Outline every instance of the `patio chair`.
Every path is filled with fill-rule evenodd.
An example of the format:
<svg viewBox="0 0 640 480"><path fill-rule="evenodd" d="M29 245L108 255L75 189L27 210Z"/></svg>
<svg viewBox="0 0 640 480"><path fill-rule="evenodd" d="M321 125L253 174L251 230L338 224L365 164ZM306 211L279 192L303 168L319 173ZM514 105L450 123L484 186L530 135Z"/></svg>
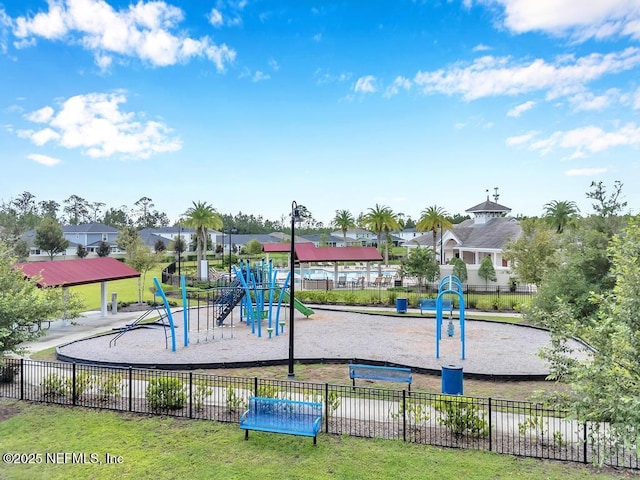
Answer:
<svg viewBox="0 0 640 480"><path fill-rule="evenodd" d="M381 276L377 276L373 282L370 282L370 286L376 287L380 287L382 284L383 277Z"/></svg>
<svg viewBox="0 0 640 480"><path fill-rule="evenodd" d="M382 285L383 287L387 287L391 285L392 276L384 276L382 281Z"/></svg>

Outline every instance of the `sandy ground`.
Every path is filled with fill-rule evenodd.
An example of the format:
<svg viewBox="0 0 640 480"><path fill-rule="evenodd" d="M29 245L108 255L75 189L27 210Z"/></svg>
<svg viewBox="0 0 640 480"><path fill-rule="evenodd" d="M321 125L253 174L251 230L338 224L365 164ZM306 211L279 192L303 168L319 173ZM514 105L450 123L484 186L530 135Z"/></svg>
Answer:
<svg viewBox="0 0 640 480"><path fill-rule="evenodd" d="M465 321L465 357L463 361L459 321L454 320L455 333L452 338L446 337L446 322L440 344L440 358L436 358L435 319L428 317L381 316L345 311L317 310L311 318L296 317L294 358L298 361L322 360L329 361L387 362L408 367L425 373L440 372L443 366L461 366L466 376L473 375L530 379L547 375L550 369L538 355L539 348L548 345L549 337L546 331L530 327L474 320ZM233 326L217 327L206 331L206 318L200 318L200 332L190 331L190 345L184 348L183 328L176 328L176 352L171 351L171 336L167 339L169 348L165 348L165 330L161 328L147 328L131 330L117 340L115 346L109 344L116 333L71 342L58 347L58 353L66 358L84 362L163 368L211 368L235 365L249 366L264 363L286 363L289 352L288 324L284 328L284 334L269 338L265 326L260 339L247 325L238 322L237 312ZM176 315L176 325L182 325L182 316ZM575 350L582 350L582 345L574 341ZM192 326L196 318L192 315Z"/></svg>

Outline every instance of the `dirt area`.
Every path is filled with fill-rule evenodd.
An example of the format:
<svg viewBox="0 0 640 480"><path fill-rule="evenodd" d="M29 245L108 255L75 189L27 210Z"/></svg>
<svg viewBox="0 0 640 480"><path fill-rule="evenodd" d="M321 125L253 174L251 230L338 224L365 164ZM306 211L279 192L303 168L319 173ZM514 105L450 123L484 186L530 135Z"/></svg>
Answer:
<svg viewBox="0 0 640 480"><path fill-rule="evenodd" d="M4 421L10 418L19 413L20 409L17 401L13 400L0 399L0 422Z"/></svg>

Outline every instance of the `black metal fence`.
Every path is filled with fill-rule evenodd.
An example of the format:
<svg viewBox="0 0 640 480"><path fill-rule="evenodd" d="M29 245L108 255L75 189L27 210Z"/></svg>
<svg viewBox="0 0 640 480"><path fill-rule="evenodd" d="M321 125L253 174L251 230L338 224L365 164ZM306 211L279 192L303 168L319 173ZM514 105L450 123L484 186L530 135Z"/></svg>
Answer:
<svg viewBox="0 0 640 480"><path fill-rule="evenodd" d="M191 372L172 372L131 368L118 368L6 358L0 366L0 396L28 401L80 406L129 412L148 413L227 422L238 422L251 396L256 396L318 402L324 404L323 431L330 434L400 440L429 445L491 451L527 457L587 463L595 463L630 469L640 469L637 451L626 449L616 441L615 432L605 423L579 422L568 417L566 412L529 402L445 395L401 390L214 375Z"/></svg>

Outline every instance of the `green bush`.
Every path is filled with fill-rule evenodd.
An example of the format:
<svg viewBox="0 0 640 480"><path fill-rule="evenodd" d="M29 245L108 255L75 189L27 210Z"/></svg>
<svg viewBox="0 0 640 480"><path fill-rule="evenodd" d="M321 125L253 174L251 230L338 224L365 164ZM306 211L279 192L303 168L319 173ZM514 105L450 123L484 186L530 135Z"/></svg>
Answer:
<svg viewBox="0 0 640 480"><path fill-rule="evenodd" d="M459 396L442 396L435 402L435 408L439 415L439 423L444 426L450 429L452 433L458 436L468 433L474 436L485 437L488 435L488 423L485 418L485 414L480 405L470 398Z"/></svg>
<svg viewBox="0 0 640 480"><path fill-rule="evenodd" d="M96 377L94 380L94 384L98 401L105 403L121 397L123 388L124 388L122 376L119 374L107 374Z"/></svg>
<svg viewBox="0 0 640 480"><path fill-rule="evenodd" d="M209 396L213 393L213 389L209 385L206 380L196 380L194 383L194 389L192 392L192 399L193 405L196 409L198 411L202 410L204 406L204 402L205 398Z"/></svg>
<svg viewBox="0 0 640 480"><path fill-rule="evenodd" d="M40 385L43 397L48 398L58 398L63 397L69 394L68 383L69 383L65 376L55 373L50 373L41 381Z"/></svg>
<svg viewBox="0 0 640 480"><path fill-rule="evenodd" d="M494 300L489 298L480 298L477 300L476 307L478 309L484 311L494 310L495 306L494 304Z"/></svg>
<svg viewBox="0 0 640 480"><path fill-rule="evenodd" d="M152 410L178 410L185 406L187 398L184 385L180 379L167 376L163 376L149 380L146 390L146 398Z"/></svg>
<svg viewBox="0 0 640 480"><path fill-rule="evenodd" d="M396 419L406 417L406 418L411 426L417 426L419 423L428 421L430 418L430 410L429 406L416 400L407 398L404 403L400 401L398 412L391 412L389 417Z"/></svg>
<svg viewBox="0 0 640 480"><path fill-rule="evenodd" d="M228 386L226 390L226 404L227 410L231 413L241 410L245 409L247 404L243 397L239 396L236 391L232 386Z"/></svg>
<svg viewBox="0 0 640 480"><path fill-rule="evenodd" d="M259 384L257 391L257 397L270 398L278 398L279 390L277 386L273 384L268 383L266 384Z"/></svg>

